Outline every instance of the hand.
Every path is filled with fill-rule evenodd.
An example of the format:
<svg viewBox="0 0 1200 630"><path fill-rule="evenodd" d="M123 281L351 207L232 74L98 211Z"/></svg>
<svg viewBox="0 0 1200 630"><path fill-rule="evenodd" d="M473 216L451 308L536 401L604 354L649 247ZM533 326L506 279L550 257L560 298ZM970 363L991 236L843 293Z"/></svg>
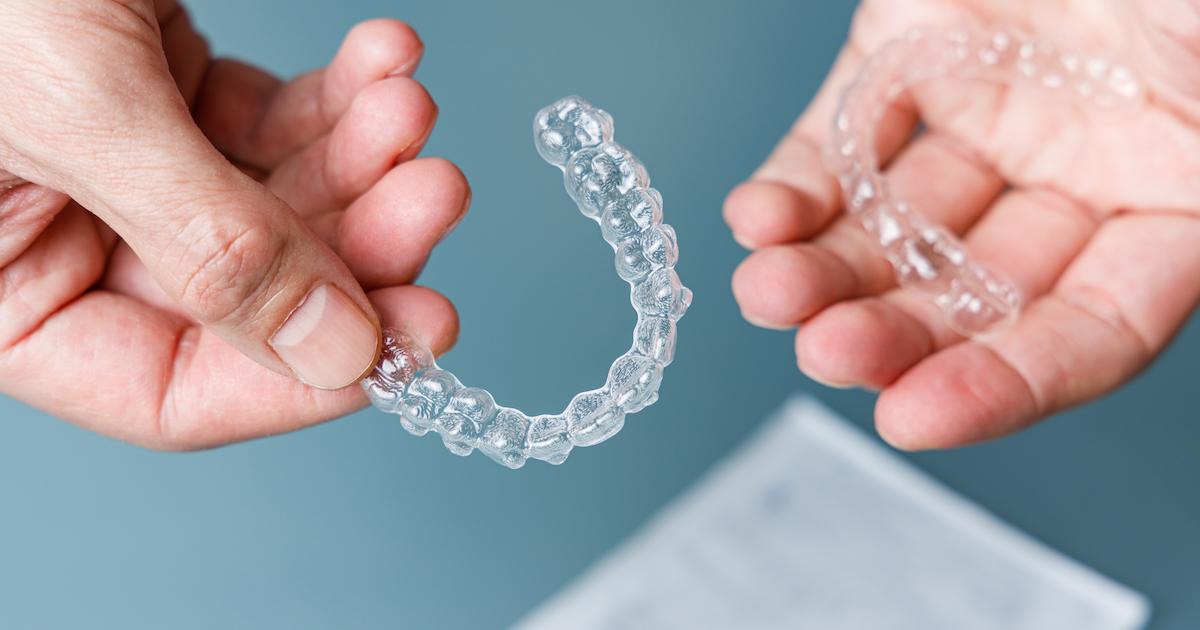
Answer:
<svg viewBox="0 0 1200 630"><path fill-rule="evenodd" d="M1016 3L1003 0L865 0L856 15L849 41L818 98L753 177L729 194L725 216L737 240L754 251L734 274L733 290L747 320L766 327L800 327L795 345L799 367L812 378L833 385L880 389L875 421L882 436L898 447L913 449L952 447L1006 435L1056 412L1104 394L1136 375L1170 341L1200 300L1200 2L1175 0L1084 3L1061 0ZM1012 278L1028 297L1018 323L985 340L964 340L949 330L932 304L895 287L892 270L859 227L843 215L837 184L822 165L821 151L839 93L871 52L914 26L970 21L1016 24L1067 49L1113 52L1140 72L1148 84L1149 105L1117 123L1087 108L1047 107L1036 90L1013 90L994 85L935 82L920 86L889 109L880 124L878 150L896 194L962 235L978 260ZM919 121L929 131L912 138Z"/></svg>
<svg viewBox="0 0 1200 630"><path fill-rule="evenodd" d="M176 0L0 0L0 370L2 391L97 432L157 449L195 449L292 430L347 413L366 402L355 382L376 361L381 323L402 323L438 352L449 348L457 333L456 313L445 297L411 285L432 248L461 217L469 201L468 185L454 165L438 159L414 159L432 129L437 109L422 86L411 78L423 46L409 26L390 20L369 21L353 29L330 66L285 83L239 61L213 59Z"/></svg>

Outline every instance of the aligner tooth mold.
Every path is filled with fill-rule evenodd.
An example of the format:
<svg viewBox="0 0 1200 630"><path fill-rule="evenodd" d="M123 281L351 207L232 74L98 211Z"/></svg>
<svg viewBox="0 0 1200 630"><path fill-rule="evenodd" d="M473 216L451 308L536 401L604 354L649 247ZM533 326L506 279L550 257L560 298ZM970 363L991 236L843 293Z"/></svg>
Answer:
<svg viewBox="0 0 1200 630"><path fill-rule="evenodd" d="M674 359L677 323L691 304L692 292L683 286L674 269L680 255L674 228L663 223L663 198L651 185L645 167L629 150L614 141L613 118L580 97L565 97L536 113L533 128L535 147L542 158L562 171L567 192L584 215L600 224L601 234L614 250L616 273L631 286L630 298L638 317L630 350L615 360L602 387L575 395L561 413L533 416L497 404L486 390L464 386L454 375L438 366L431 352L402 331L386 330L380 362L361 384L374 407L400 416L401 426L416 436L437 432L450 452L464 457L476 449L507 468L520 468L530 458L561 465L575 446L591 446L611 438L623 427L626 417L656 402L665 367Z"/></svg>
<svg viewBox="0 0 1200 630"><path fill-rule="evenodd" d="M950 232L925 220L917 208L892 194L875 153L875 130L887 106L914 85L936 78L972 79L1016 86L1030 86L1101 108L1135 107L1144 101L1144 85L1131 69L1105 57L1060 51L1053 45L1009 28L917 29L883 47L866 61L857 78L845 89L834 117L825 155L827 164L841 184L846 211L874 238L894 268L899 284L930 296L953 329L967 337L984 335L1014 320L1023 304L1019 290L1006 279L971 261L962 243Z"/></svg>

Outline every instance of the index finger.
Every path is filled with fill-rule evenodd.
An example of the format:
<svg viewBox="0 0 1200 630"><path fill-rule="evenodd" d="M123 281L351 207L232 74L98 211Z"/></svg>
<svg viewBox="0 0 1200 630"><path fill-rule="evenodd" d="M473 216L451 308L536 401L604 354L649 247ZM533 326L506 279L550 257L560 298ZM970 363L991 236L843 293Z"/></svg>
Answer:
<svg viewBox="0 0 1200 630"><path fill-rule="evenodd" d="M750 179L731 192L725 206L725 218L738 241L752 249L791 242L809 237L823 229L841 211L841 191L836 177L825 167L823 148L829 134L829 127L842 91L853 79L867 56L852 40L839 55L829 76L813 101ZM902 98L890 104L879 121L876 150L882 161L890 158L908 139L916 127L917 115L910 99Z"/></svg>

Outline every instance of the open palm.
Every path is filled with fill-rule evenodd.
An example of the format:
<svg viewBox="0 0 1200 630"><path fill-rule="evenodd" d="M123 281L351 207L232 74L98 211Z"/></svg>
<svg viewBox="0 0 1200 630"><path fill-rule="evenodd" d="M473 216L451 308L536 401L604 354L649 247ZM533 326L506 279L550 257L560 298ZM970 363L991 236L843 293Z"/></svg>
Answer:
<svg viewBox="0 0 1200 630"><path fill-rule="evenodd" d="M116 3L92 3L100 21L83 38L105 31L131 34L134 48L165 58L178 90L207 140L229 161L288 205L297 225L262 224L263 230L238 235L219 253L228 254L243 236L273 252L314 233L361 285L384 324L402 321L434 349L445 350L456 338L457 318L448 300L429 290L410 286L433 247L459 220L470 199L465 179L451 163L435 159L414 159L432 129L437 109L421 85L410 78L423 50L414 32L399 21L377 20L355 27L330 66L285 83L261 71L232 60L210 58L206 44L173 0L124 4L156 12L157 25L140 23ZM35 160L13 141L0 152L4 193L0 200L0 384L5 392L96 431L155 448L192 449L291 430L341 415L366 403L357 386L333 392L314 389L261 365L188 315L156 280L155 266L180 263L170 256L144 262L90 203L27 181L41 175ZM222 227L205 213L188 224L215 239ZM113 164L113 177L169 178L176 173L138 173L122 164ZM216 190L206 202L214 214L237 201ZM141 234L157 213L140 214L130 231ZM16 2L4 8L25 16L43 8ZM239 250L240 265L260 253ZM128 217L123 208L109 208L111 216ZM34 82L34 90L52 89L49 82ZM246 179L247 194L260 185ZM235 274L218 282L242 282ZM103 58L72 62L104 64ZM108 120L116 137L124 131ZM24 169L25 180L8 173ZM255 313L242 317L252 327Z"/></svg>
<svg viewBox="0 0 1200 630"><path fill-rule="evenodd" d="M734 274L734 291L746 318L770 327L800 326L795 347L800 368L816 380L835 385L882 389L875 415L880 434L901 448L936 448L960 445L1011 433L1055 412L1105 393L1137 374L1170 340L1200 300L1200 9L1182 0L1081 3L1062 0L1016 3L999 0L866 0L858 10L848 43L818 98L763 166L726 200L726 218L738 241L755 250ZM1146 79L1147 105L1118 117L1078 104L1048 101L1037 89L945 80L922 84L894 104L880 121L878 150L895 193L962 236L976 259L1011 278L1027 297L1027 306L1015 325L983 340L963 340L945 325L935 306L895 285L890 267L860 228L843 215L837 184L821 163L821 149L838 94L872 51L916 25L969 23L1016 25L1071 50L1113 52Z"/></svg>

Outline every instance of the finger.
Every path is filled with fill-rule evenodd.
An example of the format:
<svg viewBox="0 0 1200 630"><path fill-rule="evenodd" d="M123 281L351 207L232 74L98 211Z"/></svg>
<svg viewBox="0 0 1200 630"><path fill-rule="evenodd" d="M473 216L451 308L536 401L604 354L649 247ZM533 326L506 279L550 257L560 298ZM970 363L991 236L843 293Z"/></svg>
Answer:
<svg viewBox="0 0 1200 630"><path fill-rule="evenodd" d="M1048 189L1014 190L1004 195L966 235L964 241L973 260L996 272L1013 283L1027 300L1031 301L1051 290L1063 272L1083 249L1099 228L1099 219L1096 213L1064 195Z"/></svg>
<svg viewBox="0 0 1200 630"><path fill-rule="evenodd" d="M362 286L371 289L411 283L418 275L435 245L459 222L469 206L470 192L466 179L453 163L437 158L424 158L398 165L368 192L357 200L344 212L332 212L310 216L306 221L315 234L335 249ZM165 311L186 317L186 312L156 284L142 262L127 245L121 243L111 252L103 279L98 283L101 288L126 295Z"/></svg>
<svg viewBox="0 0 1200 630"><path fill-rule="evenodd" d="M362 90L383 78L412 76L422 56L423 45L412 28L397 20L373 20L360 24L351 30L330 66L285 83L258 69L233 60L221 59L212 64L196 107L196 121L218 148L237 162L265 171L272 169L285 159L329 132Z"/></svg>
<svg viewBox="0 0 1200 630"><path fill-rule="evenodd" d="M174 450L192 450L294 430L343 415L366 404L358 387L334 391L315 390L259 366L209 332L123 296L96 290L65 306L30 335L0 355L0 379L4 392L88 429L151 448ZM457 335L457 318L452 306L440 295L416 286L377 291L370 296L390 326L402 325L436 351L445 351Z"/></svg>
<svg viewBox="0 0 1200 630"><path fill-rule="evenodd" d="M328 69L321 95L321 110L329 122L335 121L342 116L362 89L386 77L411 77L420 61L425 46L410 25L395 19L374 19L359 24L352 29Z"/></svg>
<svg viewBox="0 0 1200 630"><path fill-rule="evenodd" d="M424 158L398 165L368 192L351 204L342 216L338 226L337 251L361 283L368 288L405 284L416 278L434 246L443 239L465 214L470 200L469 184L459 169L447 161L435 158Z"/></svg>
<svg viewBox="0 0 1200 630"><path fill-rule="evenodd" d="M33 204L26 212L42 215L34 220L34 225L40 224L43 216L54 217L48 225L39 226L35 238L20 248L20 254L0 270L0 353L35 331L52 314L76 298L96 282L102 270L106 252L87 213L78 207L60 211L67 201L60 193L40 193L48 189L27 185L24 191L28 196L21 200Z"/></svg>
<svg viewBox="0 0 1200 630"><path fill-rule="evenodd" d="M942 313L931 305L926 297L901 289L879 296L850 301L833 306L813 319L797 334L796 350L801 370L819 382L879 389L891 384L904 372L935 351L962 340L948 327ZM1097 228L1092 213L1058 194L1044 191L1013 191L1002 196L968 234L967 246L975 260L1011 279L1028 300L1046 293Z"/></svg>
<svg viewBox="0 0 1200 630"><path fill-rule="evenodd" d="M469 185L459 169L449 162L438 158L424 158L398 165L368 192L357 200L344 212L332 212L309 217L307 221L314 232L334 248L362 286L371 289L411 283L418 275L435 245L459 222L469 206L470 194ZM111 255L100 287L129 296L165 311L187 315L154 281L142 263L128 246L121 243Z"/></svg>
<svg viewBox="0 0 1200 630"><path fill-rule="evenodd" d="M919 3L899 11L883 3L865 3L855 14L849 40L822 87L791 133L750 181L735 190L725 204L726 219L739 243L749 248L785 243L813 235L835 218L840 209L840 192L837 183L824 167L821 151L827 141L829 130L845 89L855 79L868 56L909 29L926 23L972 22L978 19L970 7ZM905 92L888 105L875 128L876 152L881 164L886 164L900 147L908 141L916 126L918 108L923 116L931 114L939 120L949 107L940 101L949 96L950 106L965 100L954 92L922 85L912 93ZM764 181L788 185L790 191L771 185L764 185Z"/></svg>
<svg viewBox="0 0 1200 630"><path fill-rule="evenodd" d="M200 333L191 349L184 345L176 357L173 380L163 399L162 414L158 421L165 444L150 444L158 448L195 450L297 430L341 416L364 406L365 398L358 386L335 392L315 390L257 367L215 336ZM371 294L371 299L387 326L402 326L436 353L445 352L457 337L457 314L448 300L427 288L409 286L385 289ZM256 401L255 410L247 411L245 402L248 398Z"/></svg>
<svg viewBox="0 0 1200 630"><path fill-rule="evenodd" d="M25 252L30 245L38 238L69 201L65 195L44 187L23 182L10 175L6 176L0 172L0 270Z"/></svg>
<svg viewBox="0 0 1200 630"><path fill-rule="evenodd" d="M803 371L817 381L879 389L895 381L902 373L933 352L962 340L949 328L942 313L931 305L926 297L901 289L882 296L847 302L816 317L797 335L797 357ZM1071 260L1076 256L1097 228L1093 213L1051 190L1007 192L988 210L966 237L967 246L974 260L1010 279L1029 301L1049 291ZM864 346L875 342L878 351Z"/></svg>
<svg viewBox="0 0 1200 630"><path fill-rule="evenodd" d="M824 134L828 131L845 88L857 77L864 61L886 43L899 37L912 28L924 25L940 23L971 23L978 19L971 7L931 2L905 3L902 8L886 2L866 2L855 13L847 43L829 75L803 116L801 124L812 129L814 133ZM879 128L880 140L891 134L900 143L885 143L879 148L899 148L908 134L893 134L888 131L891 125L881 124ZM886 161L887 150L879 153L882 161Z"/></svg>
<svg viewBox="0 0 1200 630"><path fill-rule="evenodd" d="M361 91L350 108L329 135L285 161L272 173L267 182L268 188L304 216L316 212L344 209L349 202L367 191L396 164L415 157L430 134L436 119L437 108L426 90L413 79L397 77L375 83Z"/></svg>
<svg viewBox="0 0 1200 630"><path fill-rule="evenodd" d="M772 246L755 251L742 262L735 271L732 282L733 293L745 319L756 325L768 328L785 329L796 325L832 301L848 297L858 290L853 270L840 258L825 248L807 244Z"/></svg>
<svg viewBox="0 0 1200 630"><path fill-rule="evenodd" d="M835 304L806 323L797 333L795 345L798 365L802 372L817 382L836 387L863 387L875 390L881 389L892 383L911 367L936 349L936 343L927 325L896 304L880 297L869 297Z"/></svg>
<svg viewBox="0 0 1200 630"><path fill-rule="evenodd" d="M153 4L156 18L160 25L170 20L182 8L177 0L154 0Z"/></svg>
<svg viewBox="0 0 1200 630"><path fill-rule="evenodd" d="M1016 326L988 344L976 342L961 343L935 353L915 366L882 393L876 407L876 424L880 435L896 447L911 450L950 448L992 439L1018 431L1068 405L1076 404L1111 390L1144 366L1151 356L1134 337L1053 294L1031 305Z"/></svg>
<svg viewBox="0 0 1200 630"><path fill-rule="evenodd" d="M1141 339L1148 348L1161 349L1178 330L1185 318L1195 309L1199 291L1200 249L1195 246L1200 240L1200 222L1190 215L1121 215L1105 222L1084 250L1064 273L1055 290L1071 302Z"/></svg>
<svg viewBox="0 0 1200 630"><path fill-rule="evenodd" d="M154 279L145 265L126 243L121 242L116 245L104 269L104 274L97 286L101 289L126 296L165 312L174 314L181 318L189 318L188 314L181 305L175 302Z"/></svg>
<svg viewBox="0 0 1200 630"><path fill-rule="evenodd" d="M166 19L159 22L164 52L170 71L181 94L188 104L194 103L210 63L210 51L208 42L194 29L189 14L176 4L169 13L160 13ZM160 12L167 9L156 7Z"/></svg>
<svg viewBox="0 0 1200 630"><path fill-rule="evenodd" d="M926 133L899 152L885 172L894 198L908 203L924 218L957 234L965 232L982 216L1004 190L1004 180L972 151L950 137L937 133ZM831 251L847 262L867 294L872 294L895 287L895 271L885 258L879 244L862 229L857 219L845 217L814 239L814 243Z"/></svg>
<svg viewBox="0 0 1200 630"><path fill-rule="evenodd" d="M774 181L752 179L735 187L726 198L723 207L723 216L736 241L745 248L751 250L795 242L815 233L827 224L835 212L834 191L820 191L817 196L801 191L798 187ZM812 163L806 167L796 166L810 172L820 166ZM830 184L829 180L823 180L817 184L822 187ZM809 155L804 161L815 161L815 156Z"/></svg>
<svg viewBox="0 0 1200 630"><path fill-rule="evenodd" d="M844 49L814 103L797 122L751 179L734 190L725 203L725 217L738 242L749 248L754 248L790 242L812 235L830 222L840 210L840 191L838 182L823 164L823 148L833 116L832 105L861 66L864 56L856 47L849 46ZM877 151L882 161L886 161L908 140L916 126L916 114L911 101L904 96L889 105L881 117L877 130Z"/></svg>
<svg viewBox="0 0 1200 630"><path fill-rule="evenodd" d="M270 73L237 60L220 58L212 60L192 107L196 123L217 149L238 165L260 171L268 171L285 157L307 145L328 131L330 127L320 114L319 101L324 70L311 72L284 83Z"/></svg>
<svg viewBox="0 0 1200 630"><path fill-rule="evenodd" d="M947 136L937 133L928 133L919 137L899 152L885 172L895 199L905 201L929 221L945 227L952 232L960 234L967 230L983 215L1004 189L1005 182L992 168L969 149ZM896 286L895 270L885 258L881 247L861 226L856 218L843 217L814 239L813 243L828 250L844 261L853 273L859 290L855 295L873 295Z"/></svg>
<svg viewBox="0 0 1200 630"><path fill-rule="evenodd" d="M385 325L392 328L402 328L438 356L448 352L457 342L459 331L459 320L456 309L449 300L435 291L422 286L409 285L375 290L369 294Z"/></svg>
<svg viewBox="0 0 1200 630"><path fill-rule="evenodd" d="M1067 267L1096 232L1098 218L1094 212L1062 194L1046 189L1010 192L1001 197L963 239L973 261L984 266L1013 284L1028 304L1050 291ZM937 350L963 340L960 334L951 329L944 314L932 304L926 295L902 289L890 293L883 298L927 328ZM908 357L913 363L924 357Z"/></svg>
<svg viewBox="0 0 1200 630"><path fill-rule="evenodd" d="M1200 225L1190 218L1165 216L1129 216L1107 222L1058 282L1054 292L1031 305L1014 327L1000 332L985 344L961 344L934 355L917 366L880 397L876 419L882 434L896 445L911 449L949 447L993 438L1016 431L1050 414L1104 394L1135 375L1165 346L1196 306L1200 293L1195 279L1200 272L1200 252L1193 246L1200 237Z"/></svg>
<svg viewBox="0 0 1200 630"><path fill-rule="evenodd" d="M765 249L751 254L735 274L734 289L743 313L749 320L775 327L790 327L836 302L858 296L876 294L894 285L894 272L879 249L853 219L846 217L836 221L811 243ZM932 220L960 230L973 223L1002 190L1004 182L989 168L951 140L937 134L926 134L899 153L887 173L897 197L906 199Z"/></svg>
<svg viewBox="0 0 1200 630"><path fill-rule="evenodd" d="M953 447L998 436L1000 426L1016 426L1021 420L1037 413L1037 406L1023 377L987 346L971 342L956 345L932 356L907 372L893 385L883 390L876 404L876 427L881 437L897 448L912 450ZM922 418L917 408L925 404Z"/></svg>

